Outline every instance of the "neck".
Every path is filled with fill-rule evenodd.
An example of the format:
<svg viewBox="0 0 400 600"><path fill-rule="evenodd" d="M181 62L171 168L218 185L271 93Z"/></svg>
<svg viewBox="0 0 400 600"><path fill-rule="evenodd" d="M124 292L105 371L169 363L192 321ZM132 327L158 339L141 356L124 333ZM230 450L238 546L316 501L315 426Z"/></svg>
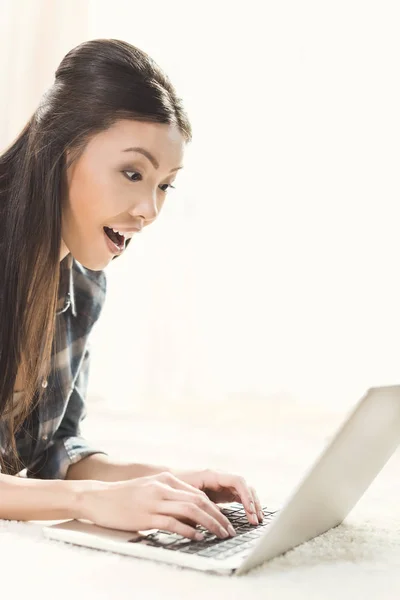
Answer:
<svg viewBox="0 0 400 600"><path fill-rule="evenodd" d="M68 255L69 251L63 239L62 241L61 239L60 261L60 262Z"/></svg>

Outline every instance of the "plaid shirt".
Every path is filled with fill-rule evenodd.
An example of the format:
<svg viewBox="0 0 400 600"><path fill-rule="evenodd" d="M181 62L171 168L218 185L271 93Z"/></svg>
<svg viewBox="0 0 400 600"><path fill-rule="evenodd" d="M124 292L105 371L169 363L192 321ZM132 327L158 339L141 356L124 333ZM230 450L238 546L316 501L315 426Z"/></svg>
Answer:
<svg viewBox="0 0 400 600"><path fill-rule="evenodd" d="M90 445L81 435L80 424L86 415L85 399L88 381L90 357L89 333L100 315L106 294L106 276L104 271L93 271L84 267L69 254L60 263L60 277L55 336L56 345L53 341L52 369L48 380L41 383L46 389L42 400L28 416L16 434L16 443L19 457L25 466L27 477L45 479L65 479L69 466L94 453L108 454ZM5 452L5 445L1 443L6 439L5 423L0 420L0 451Z"/></svg>

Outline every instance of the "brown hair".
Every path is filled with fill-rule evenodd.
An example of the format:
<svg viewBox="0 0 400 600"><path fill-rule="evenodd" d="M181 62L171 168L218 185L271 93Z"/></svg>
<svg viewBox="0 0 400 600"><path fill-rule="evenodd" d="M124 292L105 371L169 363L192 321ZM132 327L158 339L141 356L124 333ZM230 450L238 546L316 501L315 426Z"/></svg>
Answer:
<svg viewBox="0 0 400 600"><path fill-rule="evenodd" d="M39 383L50 374L58 293L61 241L61 205L67 191L65 150L71 150L72 161L79 157L92 136L108 128L120 118L177 125L187 143L192 139L191 127L180 100L168 78L146 53L124 41L113 39L98 39L84 42L67 53L56 70L54 83L44 94L38 107L19 135L0 157L0 419L6 419L9 435L10 463L0 454L0 464L4 473L16 473L26 466L20 464L14 435L25 419L41 399L44 390ZM24 404L17 418L5 416L12 413L13 392L19 365L23 365L25 383Z"/></svg>

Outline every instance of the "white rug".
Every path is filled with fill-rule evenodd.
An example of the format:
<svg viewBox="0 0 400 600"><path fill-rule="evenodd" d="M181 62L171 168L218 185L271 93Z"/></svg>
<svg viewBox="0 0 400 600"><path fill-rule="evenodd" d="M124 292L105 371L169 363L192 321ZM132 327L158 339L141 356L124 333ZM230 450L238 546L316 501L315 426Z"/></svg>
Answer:
<svg viewBox="0 0 400 600"><path fill-rule="evenodd" d="M254 570L242 577L222 577L43 539L40 524L0 521L0 559L3 589L12 590L13 598L41 598L50 595L58 600L76 598L153 598L157 599L196 598L257 599L261 598L284 599L398 599L400 595L400 455L397 451L343 525ZM84 434L116 456L127 456L139 462L161 463L182 468L211 467L239 472L255 485L263 502L272 507L279 507L340 422L343 415L312 412L272 411L262 430L259 422L247 426L247 433L239 432L233 423L216 423L212 429L204 424L176 423L162 419L150 421L140 415L115 417L113 434L107 434L110 417L91 407Z"/></svg>

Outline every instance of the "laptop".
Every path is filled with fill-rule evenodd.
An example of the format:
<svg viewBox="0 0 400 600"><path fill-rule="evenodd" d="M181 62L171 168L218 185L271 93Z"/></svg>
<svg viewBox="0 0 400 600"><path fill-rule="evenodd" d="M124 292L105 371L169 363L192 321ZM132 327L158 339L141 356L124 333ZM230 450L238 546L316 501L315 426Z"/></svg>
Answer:
<svg viewBox="0 0 400 600"><path fill-rule="evenodd" d="M212 573L227 575L241 575L253 568L339 525L355 505L394 452L400 442L400 385L369 388L345 421L281 508L273 510L263 505L264 522L258 525L249 524L242 503L218 504L220 509L232 523L237 533L233 538L221 539L202 527L197 528L207 535L203 541L197 541L161 530L150 530L135 532L116 530L100 527L86 520L70 520L43 527L44 535L48 538L79 545L172 564Z"/></svg>

